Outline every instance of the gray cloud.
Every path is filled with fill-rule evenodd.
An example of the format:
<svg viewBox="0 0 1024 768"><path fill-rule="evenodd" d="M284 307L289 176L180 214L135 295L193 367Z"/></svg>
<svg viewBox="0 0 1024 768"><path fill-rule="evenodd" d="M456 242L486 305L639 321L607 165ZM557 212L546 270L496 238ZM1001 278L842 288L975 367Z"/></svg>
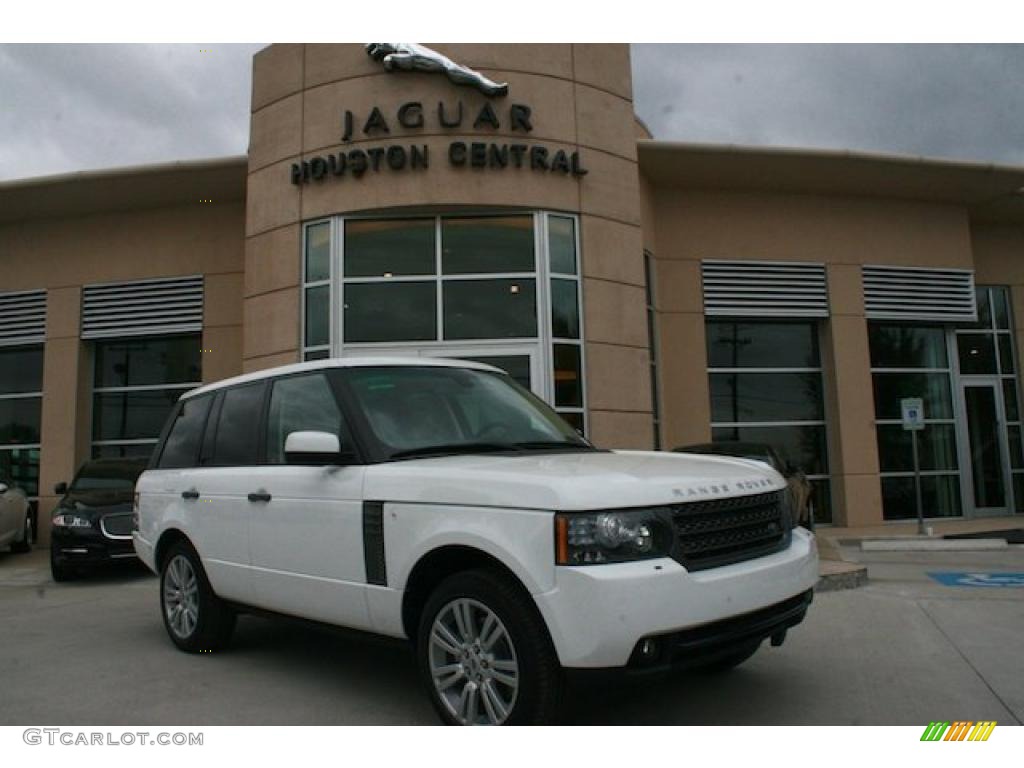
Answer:
<svg viewBox="0 0 1024 768"><path fill-rule="evenodd" d="M660 140L861 150L1024 165L1024 46L960 45L925 46L633 45L635 109ZM251 56L263 45L182 45L0 45L0 179L245 153L248 139Z"/></svg>
<svg viewBox="0 0 1024 768"><path fill-rule="evenodd" d="M636 109L658 139L700 142L847 149L1024 165L1024 46L970 45L640 45L632 47Z"/></svg>
<svg viewBox="0 0 1024 768"><path fill-rule="evenodd" d="M0 97L4 107L0 112L0 180L102 167L140 164L244 153L247 147L251 57L262 45L194 45L0 45Z"/></svg>

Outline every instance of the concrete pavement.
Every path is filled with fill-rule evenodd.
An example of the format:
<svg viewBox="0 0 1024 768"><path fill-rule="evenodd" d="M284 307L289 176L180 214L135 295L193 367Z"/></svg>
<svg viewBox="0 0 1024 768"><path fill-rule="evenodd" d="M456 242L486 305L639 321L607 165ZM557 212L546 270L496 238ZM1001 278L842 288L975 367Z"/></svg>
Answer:
<svg viewBox="0 0 1024 768"><path fill-rule="evenodd" d="M177 651L166 638L158 611L157 580L140 568L121 568L88 580L57 585L50 580L45 549L26 555L0 554L0 651L3 661L0 725L393 724L435 724L435 716L419 686L414 659L404 644L357 638L283 620L241 617L233 648L217 655L191 656ZM999 553L866 553L843 547L843 557L868 564L872 580L862 589L819 593L805 623L793 630L782 648L764 648L745 665L724 676L677 675L621 684L576 683L570 690L565 722L583 724L927 724L930 720L989 719L1011 725L1024 719L1024 664L1020 663L1020 639L1024 630L1024 589L974 589L942 587L925 576L927 570L1024 570L1024 547L1012 546Z"/></svg>

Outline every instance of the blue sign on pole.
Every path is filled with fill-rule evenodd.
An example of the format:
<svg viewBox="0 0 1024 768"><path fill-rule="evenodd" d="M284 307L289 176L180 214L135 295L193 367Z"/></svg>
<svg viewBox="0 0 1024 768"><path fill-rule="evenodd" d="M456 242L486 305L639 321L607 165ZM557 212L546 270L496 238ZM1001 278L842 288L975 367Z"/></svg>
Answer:
<svg viewBox="0 0 1024 768"><path fill-rule="evenodd" d="M995 573L973 572L933 572L926 574L942 585L956 587L993 587L997 588L1014 587L1024 587L1024 573Z"/></svg>

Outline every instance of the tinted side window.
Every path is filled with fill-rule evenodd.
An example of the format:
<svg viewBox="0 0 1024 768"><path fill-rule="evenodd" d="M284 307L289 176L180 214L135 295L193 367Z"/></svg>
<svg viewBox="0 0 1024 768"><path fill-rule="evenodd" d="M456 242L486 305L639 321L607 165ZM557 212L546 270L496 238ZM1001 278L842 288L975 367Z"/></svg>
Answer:
<svg viewBox="0 0 1024 768"><path fill-rule="evenodd" d="M234 465L238 466L253 465L257 463L260 416L265 386L264 381L254 384L237 387L225 390L217 426L212 463L216 465Z"/></svg>
<svg viewBox="0 0 1024 768"><path fill-rule="evenodd" d="M344 427L341 413L327 378L322 372L308 375L294 376L274 381L268 417L267 442L267 461L271 464L285 464L284 446L288 434L297 431L320 431L338 435L342 446L342 450L350 449L352 444Z"/></svg>
<svg viewBox="0 0 1024 768"><path fill-rule="evenodd" d="M213 398L211 394L184 400L163 448L158 468L183 468L195 465L199 447L202 438L204 425Z"/></svg>

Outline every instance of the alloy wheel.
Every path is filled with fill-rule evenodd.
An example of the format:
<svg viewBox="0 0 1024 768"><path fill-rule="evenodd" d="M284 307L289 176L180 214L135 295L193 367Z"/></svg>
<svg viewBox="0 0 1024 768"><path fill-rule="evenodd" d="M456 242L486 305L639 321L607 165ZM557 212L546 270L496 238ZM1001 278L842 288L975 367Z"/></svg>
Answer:
<svg viewBox="0 0 1024 768"><path fill-rule="evenodd" d="M198 580L192 564L184 555L178 554L169 562L165 571L163 589L165 615L169 626L176 636L185 640L192 635L198 622L199 607Z"/></svg>
<svg viewBox="0 0 1024 768"><path fill-rule="evenodd" d="M516 651L506 627L494 612L478 601L468 598L458 598L448 603L438 612L431 628L429 644L429 665L431 678L438 696L451 715L460 723L466 725L499 725L506 721L512 712L519 694L520 672Z"/></svg>

